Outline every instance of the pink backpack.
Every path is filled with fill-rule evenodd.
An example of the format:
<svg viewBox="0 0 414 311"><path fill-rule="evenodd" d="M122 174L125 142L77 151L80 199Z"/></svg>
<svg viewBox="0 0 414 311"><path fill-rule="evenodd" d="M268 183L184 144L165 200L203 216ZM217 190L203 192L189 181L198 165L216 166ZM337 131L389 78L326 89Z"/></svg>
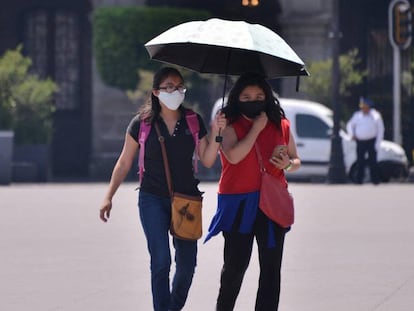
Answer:
<svg viewBox="0 0 414 311"><path fill-rule="evenodd" d="M198 171L198 161L197 163L198 158L199 140L198 138L199 134L199 124L197 115L194 111L186 109L185 116L191 133L193 137L195 144L195 148L193 157L194 161L194 167L196 174ZM151 128L151 124L146 122L141 121L140 124L139 134L138 141L140 145L139 155L138 162L139 174L139 178L140 182L142 181L143 173L145 170L144 165L145 147L145 143L149 135Z"/></svg>

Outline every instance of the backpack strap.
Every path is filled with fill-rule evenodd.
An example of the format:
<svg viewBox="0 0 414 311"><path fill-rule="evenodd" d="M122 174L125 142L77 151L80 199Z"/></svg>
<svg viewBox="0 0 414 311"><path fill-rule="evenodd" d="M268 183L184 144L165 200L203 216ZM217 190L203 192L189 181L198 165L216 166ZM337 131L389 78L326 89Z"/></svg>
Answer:
<svg viewBox="0 0 414 311"><path fill-rule="evenodd" d="M194 168L196 174L198 171L198 162L199 142L199 132L200 128L199 127L199 123L197 115L194 111L187 109L185 115L187 123L194 140L195 144L195 148L193 157L194 163Z"/></svg>
<svg viewBox="0 0 414 311"><path fill-rule="evenodd" d="M141 182L143 177L143 173L145 170L144 166L145 148L145 143L148 137L151 130L151 124L142 120L141 119L138 137L138 142L140 146L139 150L138 165L139 170L138 171L140 184Z"/></svg>
<svg viewBox="0 0 414 311"><path fill-rule="evenodd" d="M138 142L140 146L139 151L138 163L138 167L139 181L141 182L143 177L143 173L145 170L144 164L145 150L145 143L148 138L149 134L151 130L151 124L141 120L140 125L138 137ZM199 123L197 115L194 111L187 109L185 113L186 120L189 128L194 140L195 144L195 149L193 157L194 163L194 169L196 174L198 171L198 162L199 140Z"/></svg>

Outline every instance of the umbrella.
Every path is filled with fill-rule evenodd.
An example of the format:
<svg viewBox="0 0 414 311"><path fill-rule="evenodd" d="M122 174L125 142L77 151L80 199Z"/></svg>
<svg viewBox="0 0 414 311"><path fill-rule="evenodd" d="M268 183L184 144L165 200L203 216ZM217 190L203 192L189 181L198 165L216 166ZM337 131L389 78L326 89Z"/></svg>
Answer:
<svg viewBox="0 0 414 311"><path fill-rule="evenodd" d="M181 66L197 72L230 75L238 75L248 72L261 74L267 78L308 75L304 63L287 43L277 34L271 30L259 24L252 24L242 21L231 21L214 18L204 21L191 21L172 27L146 43L145 46L151 58L160 61Z"/></svg>
<svg viewBox="0 0 414 311"><path fill-rule="evenodd" d="M200 73L225 74L222 106L223 108L227 79L227 75L239 75L245 73L258 73L267 78L272 78L292 76L298 76L296 89L299 85L299 76L309 75L303 62L288 44L277 34L271 30L259 24L252 24L242 21L232 21L215 18L204 21L193 21L180 24L165 31L145 44L147 50L151 58L163 62L181 66ZM221 136L217 136L216 141L221 143Z"/></svg>

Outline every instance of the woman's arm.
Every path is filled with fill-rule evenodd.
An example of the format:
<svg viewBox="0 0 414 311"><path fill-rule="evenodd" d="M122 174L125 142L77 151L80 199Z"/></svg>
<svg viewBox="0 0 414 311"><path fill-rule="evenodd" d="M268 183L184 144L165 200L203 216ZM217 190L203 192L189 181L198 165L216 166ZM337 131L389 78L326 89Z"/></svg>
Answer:
<svg viewBox="0 0 414 311"><path fill-rule="evenodd" d="M125 137L124 145L121 153L114 167L108 189L101 206L100 213L100 217L102 221L107 222L110 216L110 212L112 207L112 199L120 185L123 181L127 175L131 167L136 153L140 145L127 133Z"/></svg>
<svg viewBox="0 0 414 311"><path fill-rule="evenodd" d="M212 123L209 137L205 136L200 140L199 149L199 153L198 155L200 159L204 166L209 168L213 166L216 160L218 152L220 146L220 142L216 142L215 137L219 135L220 131L223 131L226 127L226 121L225 117L223 113L218 113Z"/></svg>
<svg viewBox="0 0 414 311"><path fill-rule="evenodd" d="M221 150L224 155L229 162L233 164L236 164L245 158L250 151L253 147L256 140L261 131L263 130L266 125L268 121L267 115L263 112L259 116L254 119L253 124L250 130L244 138L239 141L237 138L236 132L232 126L228 126L223 133L223 142Z"/></svg>
<svg viewBox="0 0 414 311"><path fill-rule="evenodd" d="M287 154L280 154L278 158L278 156L273 156L270 160L270 162L280 169L285 169L291 172L298 170L301 164L301 161L297 153L297 150L295 141L294 137L290 131L289 132L289 141L287 150Z"/></svg>

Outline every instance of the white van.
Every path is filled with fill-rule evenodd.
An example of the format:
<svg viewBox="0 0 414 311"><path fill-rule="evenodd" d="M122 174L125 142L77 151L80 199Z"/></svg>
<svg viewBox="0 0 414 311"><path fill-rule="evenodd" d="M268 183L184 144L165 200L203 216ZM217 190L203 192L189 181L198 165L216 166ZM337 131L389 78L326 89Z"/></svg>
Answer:
<svg viewBox="0 0 414 311"><path fill-rule="evenodd" d="M291 131L295 138L298 152L302 163L301 168L297 171L287 174L287 178L292 179L299 178L325 180L328 174L330 158L331 144L331 136L333 128L333 114L332 110L323 105L311 101L296 99L280 98L279 100L284 111L291 124ZM377 155L381 173L382 182L387 182L391 179L396 179L401 180L407 178L408 174L408 161L405 153L401 146L393 142L384 140L382 141ZM356 172L356 144L344 130L340 130L340 135L342 139L344 164L346 172L352 182L355 180ZM212 115L221 107L222 99L219 99L215 104ZM368 165L367 170L366 179L369 180Z"/></svg>

